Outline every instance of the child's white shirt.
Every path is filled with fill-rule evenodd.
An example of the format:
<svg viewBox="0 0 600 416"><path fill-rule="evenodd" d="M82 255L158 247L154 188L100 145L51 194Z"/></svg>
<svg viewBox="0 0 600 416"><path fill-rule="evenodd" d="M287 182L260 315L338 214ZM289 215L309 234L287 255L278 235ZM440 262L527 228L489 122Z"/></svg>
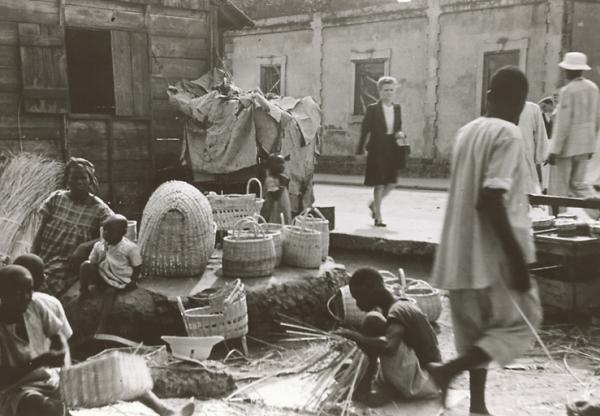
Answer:
<svg viewBox="0 0 600 416"><path fill-rule="evenodd" d="M142 260L140 250L138 245L124 237L121 241L114 245L110 245L104 240L97 242L94 246L90 255L89 260L92 264L98 264L99 272L100 276L110 285L116 288L122 289L130 283L133 272L133 268L142 265Z"/></svg>

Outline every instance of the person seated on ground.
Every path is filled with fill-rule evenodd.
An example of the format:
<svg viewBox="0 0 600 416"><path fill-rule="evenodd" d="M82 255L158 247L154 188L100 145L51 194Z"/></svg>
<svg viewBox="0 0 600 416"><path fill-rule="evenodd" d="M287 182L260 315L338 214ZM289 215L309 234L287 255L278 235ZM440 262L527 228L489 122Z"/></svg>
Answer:
<svg viewBox="0 0 600 416"><path fill-rule="evenodd" d="M46 279L43 261L40 257L34 254L24 254L17 257L12 264L21 266L27 269L31 274L33 281L33 293L32 298L35 298L45 305L61 323L61 332L63 337L67 340L71 338L73 331L66 316L63 306L59 300L53 296L39 291ZM68 356L65 362L70 363L70 359Z"/></svg>
<svg viewBox="0 0 600 416"><path fill-rule="evenodd" d="M92 246L99 237L100 223L114 212L97 196L98 190L98 183L94 173L94 165L85 159L77 158L71 158L66 164L64 178L67 189L53 192L43 203L39 211L41 215L41 224L32 243L32 253L39 255L43 259L48 278L44 285L42 290L60 298L77 279L80 265L88 256Z"/></svg>
<svg viewBox="0 0 600 416"><path fill-rule="evenodd" d="M266 165L266 174L264 186L265 188L265 200L262 212L264 218L269 222L280 222L280 215L283 214L284 222L288 225L291 221L291 207L288 186L290 181L288 176L284 172L286 159L281 155L277 153L269 154Z"/></svg>
<svg viewBox="0 0 600 416"><path fill-rule="evenodd" d="M38 297L33 297L33 280L29 271L24 267L17 265L10 265L0 268L0 414L4 416L61 416L65 414L65 408L60 399L58 372L53 368L63 366L68 347L62 333L62 323Z"/></svg>
<svg viewBox="0 0 600 416"><path fill-rule="evenodd" d="M30 272L24 267L17 265L11 265L0 268L0 416L61 416L69 414L60 398L58 368L65 366L65 359L69 354L68 344L63 336L64 328L62 323L38 296L33 296L34 283ZM194 412L195 406L193 401L177 411L167 406L149 390L136 399L162 416L191 416Z"/></svg>
<svg viewBox="0 0 600 416"><path fill-rule="evenodd" d="M142 260L139 248L136 244L125 237L127 230L127 218L120 214L116 214L111 216L103 222L103 239L97 242L94 246L88 260L81 265L80 272L80 300L88 298L90 294L89 288L92 284L103 293L102 305L99 322L96 333L104 333L106 322L113 308L118 291L135 289L141 271Z"/></svg>
<svg viewBox="0 0 600 416"><path fill-rule="evenodd" d="M388 391L393 398L413 399L432 397L439 394L439 390L430 378L426 370L431 363L442 361L436 336L426 317L415 304L407 299L397 299L386 289L382 276L377 270L370 268L361 268L352 275L349 285L351 294L354 298L359 309L369 312L363 323L361 332L345 329L337 330L338 334L357 343L368 359L368 365L365 373L355 390L355 399L364 400L370 405L382 404L382 391ZM371 391L374 376L380 392Z"/></svg>

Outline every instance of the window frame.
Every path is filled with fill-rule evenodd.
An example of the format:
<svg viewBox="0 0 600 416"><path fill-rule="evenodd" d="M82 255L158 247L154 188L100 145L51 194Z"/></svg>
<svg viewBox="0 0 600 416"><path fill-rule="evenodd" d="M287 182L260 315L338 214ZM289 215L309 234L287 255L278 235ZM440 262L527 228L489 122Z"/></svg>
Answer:
<svg viewBox="0 0 600 416"><path fill-rule="evenodd" d="M348 96L347 100L350 123L361 123L365 115L362 114L358 115L354 114L354 104L356 80L356 63L359 62L379 60L384 60L384 72L383 76L390 76L391 58L392 56L391 49L381 49L377 50L373 49L366 51L351 51L350 58L351 63L348 67L351 72L352 73L347 75L351 83L348 89Z"/></svg>
<svg viewBox="0 0 600 416"><path fill-rule="evenodd" d="M265 85L263 85L263 70L274 68L278 75L279 79L278 84L278 88L279 92L278 95L282 95L281 92L282 83L281 70L281 66L278 64L261 64L260 67L260 77L259 84L261 89L263 93L270 93L271 91L267 89Z"/></svg>
<svg viewBox="0 0 600 416"><path fill-rule="evenodd" d="M286 86L287 82L287 56L283 55L281 56L261 56L256 58L257 77L255 78L259 81L255 84L260 86L261 78L261 67L266 66L280 66L280 96L284 96L287 94L287 90ZM267 91L262 91L265 93Z"/></svg>

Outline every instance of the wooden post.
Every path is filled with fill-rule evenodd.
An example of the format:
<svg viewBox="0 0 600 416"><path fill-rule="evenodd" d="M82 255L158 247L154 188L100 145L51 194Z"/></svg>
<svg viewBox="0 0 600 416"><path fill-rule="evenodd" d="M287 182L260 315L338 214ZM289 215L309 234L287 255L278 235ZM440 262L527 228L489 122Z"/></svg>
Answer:
<svg viewBox="0 0 600 416"><path fill-rule="evenodd" d="M115 203L114 199L115 191L114 193L115 188L113 167L114 167L113 159L114 155L113 149L114 145L114 138L113 140L114 132L114 117L109 117L107 121L108 125L107 126L107 168L108 190L108 199L110 202L113 209Z"/></svg>

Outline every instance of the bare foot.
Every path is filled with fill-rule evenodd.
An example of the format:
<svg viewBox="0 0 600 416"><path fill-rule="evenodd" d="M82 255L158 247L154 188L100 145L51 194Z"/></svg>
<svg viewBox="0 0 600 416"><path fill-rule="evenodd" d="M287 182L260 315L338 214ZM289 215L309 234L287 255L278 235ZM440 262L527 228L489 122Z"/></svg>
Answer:
<svg viewBox="0 0 600 416"><path fill-rule="evenodd" d="M427 370L431 378L435 384L441 391L441 398L443 407L447 408L446 402L449 386L451 381L451 377L446 370L445 366L443 364L435 363L431 363L427 366Z"/></svg>

